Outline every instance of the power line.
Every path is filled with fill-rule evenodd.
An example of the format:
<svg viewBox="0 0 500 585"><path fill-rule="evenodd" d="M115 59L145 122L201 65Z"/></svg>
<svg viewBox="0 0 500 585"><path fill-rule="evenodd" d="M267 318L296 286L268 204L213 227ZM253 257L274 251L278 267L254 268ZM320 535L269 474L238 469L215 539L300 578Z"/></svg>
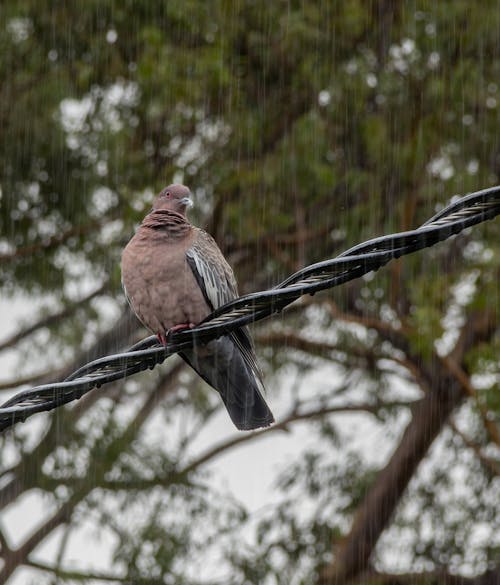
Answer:
<svg viewBox="0 0 500 585"><path fill-rule="evenodd" d="M216 310L193 329L179 331L170 336L168 347L159 346L156 336L151 336L134 345L126 352L97 359L81 367L61 382L42 385L19 393L0 406L0 432L38 412L51 410L79 398L91 390L113 381L127 377L161 363L169 356L180 351L209 341L249 323L257 321L278 312L301 296L337 286L383 266L391 260L433 245L448 238L466 228L496 217L500 212L500 185L459 198L431 218L417 229L376 238L352 247L335 258L310 265L293 274L274 288L242 296Z"/></svg>

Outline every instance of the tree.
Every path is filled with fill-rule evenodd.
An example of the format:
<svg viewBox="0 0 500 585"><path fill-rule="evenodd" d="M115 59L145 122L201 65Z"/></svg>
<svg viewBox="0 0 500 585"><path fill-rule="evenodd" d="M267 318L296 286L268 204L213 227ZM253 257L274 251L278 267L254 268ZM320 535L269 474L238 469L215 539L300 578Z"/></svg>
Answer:
<svg viewBox="0 0 500 585"><path fill-rule="evenodd" d="M297 269L373 236L416 227L452 196L496 183L499 175L498 108L499 49L497 3L488 0L470 9L469 3L323 2L131 2L89 1L80 3L10 0L1 5L0 66L2 286L5 296L26 298L26 317L0 347L15 358L1 388L10 393L24 384L59 379L85 361L126 347L145 334L126 306L119 285L119 253L159 188L174 178L191 185L198 203L195 219L215 236L238 275L242 293L268 287ZM375 583L498 581L500 403L498 397L498 221L476 227L440 246L394 262L378 273L291 306L282 319L260 323L254 330L279 423L265 432L217 437L209 429L220 408L216 395L174 358L156 371L94 391L72 407L30 421L2 437L2 556L1 583L23 566L40 582L209 583L342 583L363 578ZM220 485L211 462L247 444L272 446L285 429L296 459L283 462L276 479L277 502L257 516ZM76 569L67 557L67 543L89 525L108 542L113 555L108 570L96 572L83 552L84 569ZM7 512L35 492L44 506L40 525L20 537ZM57 541L57 554L40 555L40 545ZM200 448L200 433L210 442Z"/></svg>

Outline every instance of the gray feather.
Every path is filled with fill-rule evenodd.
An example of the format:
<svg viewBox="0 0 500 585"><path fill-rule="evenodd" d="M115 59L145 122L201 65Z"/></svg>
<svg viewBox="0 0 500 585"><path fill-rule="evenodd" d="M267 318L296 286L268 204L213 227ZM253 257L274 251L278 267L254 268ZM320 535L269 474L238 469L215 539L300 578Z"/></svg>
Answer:
<svg viewBox="0 0 500 585"><path fill-rule="evenodd" d="M246 362L243 355L230 336L225 336L210 342L206 345L183 351L180 355L202 378L219 392L231 418L236 427L241 430L249 430L270 425L275 420L262 395L258 382L251 369Z"/></svg>
<svg viewBox="0 0 500 585"><path fill-rule="evenodd" d="M249 429L270 424L275 420L262 395L264 388L261 371L258 366L250 333L245 326L228 335L206 345L210 355L210 359L204 359L206 353L201 347L194 351L185 351L181 355L209 384L219 391L234 423L239 429ZM212 237L202 230L198 230L192 246L186 253L186 259L210 308L214 310L238 297L237 284L232 270L226 261Z"/></svg>

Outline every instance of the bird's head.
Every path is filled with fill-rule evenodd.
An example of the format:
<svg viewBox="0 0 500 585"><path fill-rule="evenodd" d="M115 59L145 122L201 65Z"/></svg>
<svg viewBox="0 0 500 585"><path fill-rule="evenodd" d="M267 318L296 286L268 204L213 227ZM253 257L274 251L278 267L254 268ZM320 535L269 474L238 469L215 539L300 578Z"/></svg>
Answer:
<svg viewBox="0 0 500 585"><path fill-rule="evenodd" d="M163 189L153 203L153 210L157 210L161 209L170 210L181 214L185 216L186 214L187 208L192 206L193 202L191 198L191 193L188 187L180 184L172 184Z"/></svg>

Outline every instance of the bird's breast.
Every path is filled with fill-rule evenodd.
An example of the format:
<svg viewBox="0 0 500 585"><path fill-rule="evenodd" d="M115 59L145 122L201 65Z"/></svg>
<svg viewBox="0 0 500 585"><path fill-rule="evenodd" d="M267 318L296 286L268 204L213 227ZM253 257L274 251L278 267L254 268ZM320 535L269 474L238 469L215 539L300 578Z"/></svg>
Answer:
<svg viewBox="0 0 500 585"><path fill-rule="evenodd" d="M132 308L144 325L154 333L163 332L178 324L191 323L197 324L211 312L186 259L186 252L190 245L189 240L182 242L170 242L164 238L141 238L137 233L124 250L122 258L122 280L128 298Z"/></svg>

